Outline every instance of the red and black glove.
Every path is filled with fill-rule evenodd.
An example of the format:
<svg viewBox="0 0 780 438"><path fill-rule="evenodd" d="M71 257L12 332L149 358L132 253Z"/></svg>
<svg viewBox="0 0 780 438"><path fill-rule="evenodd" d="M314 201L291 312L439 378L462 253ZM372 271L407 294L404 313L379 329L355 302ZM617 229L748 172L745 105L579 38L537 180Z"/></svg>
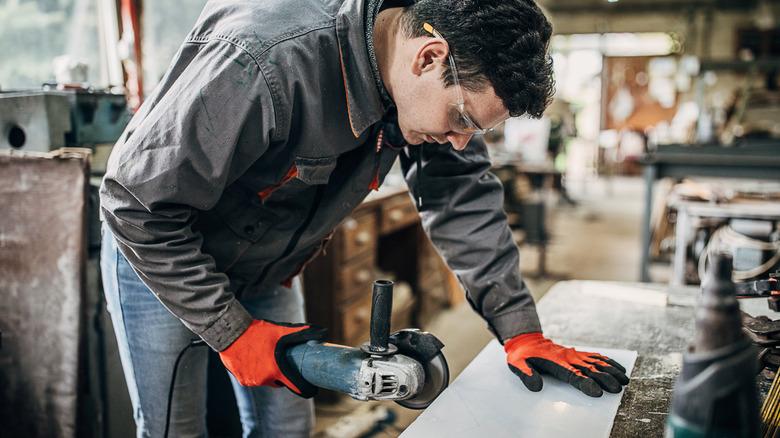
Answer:
<svg viewBox="0 0 780 438"><path fill-rule="evenodd" d="M508 340L504 344L509 368L519 377L528 389L534 392L541 391L543 384L541 374L548 374L575 387L587 395L593 397L600 397L604 392L617 393L629 382L625 368L615 361L598 353L582 352L556 344L543 336L540 332L522 334Z"/></svg>
<svg viewBox="0 0 780 438"><path fill-rule="evenodd" d="M306 324L294 324L278 323L262 320L254 320L247 329L228 347L219 354L223 363L242 386L285 386L296 394L305 398L310 398L316 394L317 388L305 381L301 375L287 359L284 351L291 346L313 340L322 340L325 336L325 329L311 326Z"/></svg>

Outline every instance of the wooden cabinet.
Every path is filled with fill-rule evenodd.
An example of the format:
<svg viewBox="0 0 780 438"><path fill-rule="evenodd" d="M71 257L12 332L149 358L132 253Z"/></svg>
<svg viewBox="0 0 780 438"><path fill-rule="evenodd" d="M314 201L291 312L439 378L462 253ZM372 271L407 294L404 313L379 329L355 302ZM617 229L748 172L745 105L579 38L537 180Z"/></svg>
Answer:
<svg viewBox="0 0 780 438"><path fill-rule="evenodd" d="M342 235L340 240L341 246L339 253L341 257L341 262L346 262L359 257L367 257L373 259L376 252L376 243L378 234L377 225L377 216L375 211L366 208L367 211L358 210L356 214L347 218L342 224L339 229Z"/></svg>
<svg viewBox="0 0 780 438"><path fill-rule="evenodd" d="M371 291L373 282L377 274L373 256L365 258L356 260L352 263L345 264L336 274L337 279L336 284L337 288L334 295L337 302L346 302L360 295L368 295L367 291Z"/></svg>
<svg viewBox="0 0 780 438"><path fill-rule="evenodd" d="M442 308L450 305L453 296L461 293L454 278L433 248L421 227L418 213L406 189L385 188L371 194L336 230L324 253L310 263L304 271L304 284L308 322L329 328L328 341L356 347L369 338L372 281L388 276L397 283L394 298L392 330L417 326L427 321ZM405 289L398 286L401 282L410 286Z"/></svg>
<svg viewBox="0 0 780 438"><path fill-rule="evenodd" d="M419 215L411 199L408 194L404 193L405 196L393 196L386 199L382 202L381 207L380 222L381 226L380 233L383 235L389 234L393 232L416 224L420 222Z"/></svg>
<svg viewBox="0 0 780 438"><path fill-rule="evenodd" d="M425 292L420 294L415 313L416 321L422 325L428 322L442 309L451 305L450 288L452 284L449 280L449 276L454 276L424 234L419 241L418 270L419 274L418 285L419 290Z"/></svg>

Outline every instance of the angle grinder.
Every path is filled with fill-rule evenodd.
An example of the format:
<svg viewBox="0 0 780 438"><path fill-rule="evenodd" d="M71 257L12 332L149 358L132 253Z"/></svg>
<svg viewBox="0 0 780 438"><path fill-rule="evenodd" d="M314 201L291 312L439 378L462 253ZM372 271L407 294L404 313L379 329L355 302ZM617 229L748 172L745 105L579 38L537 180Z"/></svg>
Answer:
<svg viewBox="0 0 780 438"><path fill-rule="evenodd" d="M357 348L334 344L311 341L291 347L286 352L287 357L306 381L317 387L344 393L358 400L391 400L409 409L423 409L430 405L449 384L449 369L442 351L444 344L432 334L415 329L404 329L390 334L393 282L385 280L376 280L373 285L370 330L370 341Z"/></svg>

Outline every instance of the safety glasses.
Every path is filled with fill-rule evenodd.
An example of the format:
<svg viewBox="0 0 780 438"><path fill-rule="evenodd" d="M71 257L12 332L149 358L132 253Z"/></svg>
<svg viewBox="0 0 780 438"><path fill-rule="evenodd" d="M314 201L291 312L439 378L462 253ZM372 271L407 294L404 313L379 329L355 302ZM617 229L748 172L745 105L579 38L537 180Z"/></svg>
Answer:
<svg viewBox="0 0 780 438"><path fill-rule="evenodd" d="M457 94L457 102L449 104L448 111L448 119L451 131L462 134L474 135L475 134L484 134L492 130L493 128L484 129L478 126L465 111L465 103L463 91L460 82L455 62L451 51L448 47L448 59L453 74L454 84ZM436 38L441 39L446 42L446 40L435 28L426 22L423 25L424 30Z"/></svg>

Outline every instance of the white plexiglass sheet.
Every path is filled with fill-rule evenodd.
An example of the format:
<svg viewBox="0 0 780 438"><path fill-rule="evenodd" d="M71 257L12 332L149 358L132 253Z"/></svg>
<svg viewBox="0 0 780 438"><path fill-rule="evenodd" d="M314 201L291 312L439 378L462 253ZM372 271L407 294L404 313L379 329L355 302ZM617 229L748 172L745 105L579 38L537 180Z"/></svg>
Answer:
<svg viewBox="0 0 780 438"><path fill-rule="evenodd" d="M600 398L588 397L572 387L548 376L544 376L544 388L538 393L529 392L519 379L507 367L505 354L501 345L493 339L445 391L401 434L402 438L464 437L490 438L509 437L583 437L596 438L609 436L623 393L615 394L604 393ZM616 360L626 368L629 376L638 354L634 351L609 349L594 347L576 347L580 350L598 352Z"/></svg>

